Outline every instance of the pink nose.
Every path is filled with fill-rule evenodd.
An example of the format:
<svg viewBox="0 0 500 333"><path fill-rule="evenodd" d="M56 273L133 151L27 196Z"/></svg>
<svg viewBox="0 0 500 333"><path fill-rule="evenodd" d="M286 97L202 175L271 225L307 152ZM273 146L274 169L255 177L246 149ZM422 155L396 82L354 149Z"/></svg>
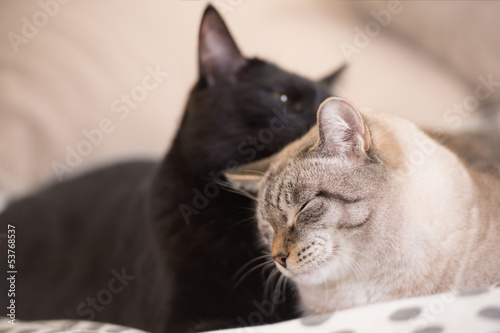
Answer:
<svg viewBox="0 0 500 333"><path fill-rule="evenodd" d="M277 255L273 256L273 260L277 263L286 268L286 260L288 256L289 255L284 253L280 253Z"/></svg>

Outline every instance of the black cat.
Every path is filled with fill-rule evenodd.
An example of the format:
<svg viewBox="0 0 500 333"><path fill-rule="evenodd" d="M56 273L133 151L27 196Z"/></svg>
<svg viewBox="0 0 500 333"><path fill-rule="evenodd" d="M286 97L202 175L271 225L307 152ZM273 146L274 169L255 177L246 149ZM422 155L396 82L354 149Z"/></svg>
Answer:
<svg viewBox="0 0 500 333"><path fill-rule="evenodd" d="M7 231L7 223L16 227L16 260L15 313L19 319L86 319L114 323L157 332L185 332L201 329L255 325L293 318L298 315L292 291L288 289L279 299L263 299L263 277L259 270L250 274L236 287L233 278L240 267L262 254L257 239L255 226L252 222L252 200L226 190L215 181L225 169L270 155L306 132L315 122L315 111L323 99L331 95L326 87L336 74L316 83L284 71L273 65L258 59L247 59L242 56L218 13L210 5L204 13L199 36L199 79L190 95L182 122L170 151L162 163L140 162L116 165L55 186L47 190L11 204L0 217L1 229ZM2 263L6 263L7 243L1 242ZM4 275L0 286L3 291L8 289ZM2 297L2 310L7 308L6 298Z"/></svg>

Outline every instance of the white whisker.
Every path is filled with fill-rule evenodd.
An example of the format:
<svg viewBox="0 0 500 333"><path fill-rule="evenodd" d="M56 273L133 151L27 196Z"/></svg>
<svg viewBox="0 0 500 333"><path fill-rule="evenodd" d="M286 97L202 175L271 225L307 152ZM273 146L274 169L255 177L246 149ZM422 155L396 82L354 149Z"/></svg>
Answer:
<svg viewBox="0 0 500 333"><path fill-rule="evenodd" d="M235 288L249 275L256 270L266 265L267 265L271 264L269 262L265 262L260 264L259 264L254 267L245 273L235 284L233 288Z"/></svg>
<svg viewBox="0 0 500 333"><path fill-rule="evenodd" d="M233 275L232 279L234 279L240 274L250 265L256 261L261 260L267 257L271 258L269 254L265 254L260 256L259 256L250 260L239 268L237 272Z"/></svg>

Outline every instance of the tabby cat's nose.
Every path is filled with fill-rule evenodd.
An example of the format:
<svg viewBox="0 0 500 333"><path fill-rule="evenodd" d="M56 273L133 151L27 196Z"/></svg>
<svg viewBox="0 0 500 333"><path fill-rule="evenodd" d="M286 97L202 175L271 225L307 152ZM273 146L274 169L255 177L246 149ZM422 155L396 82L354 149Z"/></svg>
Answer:
<svg viewBox="0 0 500 333"><path fill-rule="evenodd" d="M289 255L284 253L280 253L277 255L273 256L273 260L277 263L286 268L286 260L288 256Z"/></svg>

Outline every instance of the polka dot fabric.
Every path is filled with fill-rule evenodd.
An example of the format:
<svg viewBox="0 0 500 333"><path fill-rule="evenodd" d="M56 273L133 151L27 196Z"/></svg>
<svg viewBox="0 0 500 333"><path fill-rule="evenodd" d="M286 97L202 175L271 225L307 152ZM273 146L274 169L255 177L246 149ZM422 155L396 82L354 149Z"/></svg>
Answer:
<svg viewBox="0 0 500 333"><path fill-rule="evenodd" d="M314 317L303 318L272 325L217 331L217 333L274 333L278 332L293 333L317 332L326 333L469 333L500 333L500 283L491 288L483 290L469 291L461 293L445 293L370 305ZM139 330L108 324L83 321L47 321L27 322L17 321L15 326L8 324L8 318L1 318L0 323L0 333L41 333L64 332L82 332L91 333L95 332L134 333L145 333Z"/></svg>
<svg viewBox="0 0 500 333"><path fill-rule="evenodd" d="M500 283L488 289L470 291L459 293L446 293L369 305L319 316L299 319L278 324L241 329L217 331L217 333L273 333L277 332L294 333L380 333L500 333Z"/></svg>
<svg viewBox="0 0 500 333"><path fill-rule="evenodd" d="M66 320L34 321L31 322L27 321L20 321L16 319L16 325L12 325L8 323L9 318L0 318L0 333L60 333L58 332L74 333L147 333L146 332L136 329L110 324L86 321Z"/></svg>

